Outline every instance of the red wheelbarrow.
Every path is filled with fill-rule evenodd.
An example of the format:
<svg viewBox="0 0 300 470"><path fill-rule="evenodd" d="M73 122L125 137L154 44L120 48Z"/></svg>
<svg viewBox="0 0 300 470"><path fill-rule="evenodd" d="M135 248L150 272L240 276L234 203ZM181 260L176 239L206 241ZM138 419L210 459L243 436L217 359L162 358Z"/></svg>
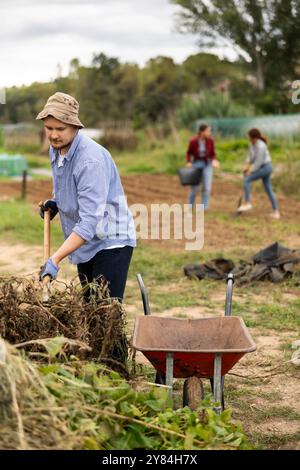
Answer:
<svg viewBox="0 0 300 470"><path fill-rule="evenodd" d="M141 351L157 371L156 378L156 383L164 384L170 387L170 393L172 397L173 378L185 378L183 397L183 404L195 409L203 397L203 386L200 378L206 378L210 379L215 402L222 404L214 409L219 414L224 407L224 376L245 354L256 350L256 346L251 337L242 318L230 316L232 299L233 277L230 273L227 280L227 288L225 317L216 317L184 320L151 316L147 293L141 276L137 275L142 294L145 316L137 318L135 322L132 344L133 349Z"/></svg>

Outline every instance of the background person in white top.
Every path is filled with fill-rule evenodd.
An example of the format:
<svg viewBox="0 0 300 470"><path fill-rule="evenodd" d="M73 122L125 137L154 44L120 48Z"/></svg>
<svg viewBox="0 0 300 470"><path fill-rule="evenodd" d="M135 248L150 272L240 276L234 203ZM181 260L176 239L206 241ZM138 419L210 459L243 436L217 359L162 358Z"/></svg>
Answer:
<svg viewBox="0 0 300 470"><path fill-rule="evenodd" d="M244 182L245 204L242 204L238 209L239 212L244 212L252 209L252 206L250 202L251 184L253 181L262 180L264 188L269 198L272 205L273 211L271 214L272 218L280 219L280 214L277 200L272 188L271 176L273 171L271 157L267 145L267 139L263 136L259 130L254 128L248 132L248 137L250 141L249 153L244 171Z"/></svg>

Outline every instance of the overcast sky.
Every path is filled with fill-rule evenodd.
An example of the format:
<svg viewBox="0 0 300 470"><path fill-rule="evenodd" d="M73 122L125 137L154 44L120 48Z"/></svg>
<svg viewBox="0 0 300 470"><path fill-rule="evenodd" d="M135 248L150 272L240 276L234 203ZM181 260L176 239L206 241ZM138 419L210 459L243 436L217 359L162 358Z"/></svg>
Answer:
<svg viewBox="0 0 300 470"><path fill-rule="evenodd" d="M191 54L197 52L196 37L181 35L175 31L174 15L179 9L165 0L1 0L0 5L1 26L0 31L0 49L1 53L0 70L0 87L32 83L34 81L46 81L57 76L58 64L61 64L64 73L68 73L68 64L72 58L78 57L81 63L87 65L91 62L93 54L102 52L119 58L123 61L129 61L143 64L150 58L159 55L169 55L179 62Z"/></svg>

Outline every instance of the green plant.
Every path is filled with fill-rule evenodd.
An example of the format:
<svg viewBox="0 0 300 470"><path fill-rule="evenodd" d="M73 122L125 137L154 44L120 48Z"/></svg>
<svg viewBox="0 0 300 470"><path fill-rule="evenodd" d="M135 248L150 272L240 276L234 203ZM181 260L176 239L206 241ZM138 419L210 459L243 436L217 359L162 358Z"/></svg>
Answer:
<svg viewBox="0 0 300 470"><path fill-rule="evenodd" d="M44 343L48 352L48 364L38 365L32 362L2 341L1 346L6 355L6 362L0 365L0 389L3 399L0 404L1 425L0 448L5 449L50 449L128 450L141 448L150 450L211 449L248 449L247 440L239 425L232 422L230 409L216 415L209 400L200 404L197 411L192 411L188 408L172 410L167 390L146 384L138 380L128 384L117 374L96 363L84 363L76 359L66 364L56 362L58 348L64 346L55 339ZM18 422L16 427L15 418L17 413ZM54 347L50 344L55 342Z"/></svg>
<svg viewBox="0 0 300 470"><path fill-rule="evenodd" d="M202 118L215 118L238 117L250 116L253 112L251 106L246 107L235 102L227 95L223 93L202 92L197 99L192 99L188 97L184 98L177 111L177 118L181 124L188 127L195 121Z"/></svg>
<svg viewBox="0 0 300 470"><path fill-rule="evenodd" d="M274 184L276 188L277 188L285 194L289 196L293 196L300 197L300 189L299 184L300 172L299 151L294 150L286 150L287 160L286 162L280 166L279 171L275 175L274 180Z"/></svg>
<svg viewBox="0 0 300 470"><path fill-rule="evenodd" d="M181 153L177 151L178 152L171 152L171 151L166 153L167 166L166 167L166 173L171 174L177 174L177 170L181 167L184 166L185 162Z"/></svg>
<svg viewBox="0 0 300 470"><path fill-rule="evenodd" d="M1 150L4 146L4 135L3 130L0 126L0 148Z"/></svg>

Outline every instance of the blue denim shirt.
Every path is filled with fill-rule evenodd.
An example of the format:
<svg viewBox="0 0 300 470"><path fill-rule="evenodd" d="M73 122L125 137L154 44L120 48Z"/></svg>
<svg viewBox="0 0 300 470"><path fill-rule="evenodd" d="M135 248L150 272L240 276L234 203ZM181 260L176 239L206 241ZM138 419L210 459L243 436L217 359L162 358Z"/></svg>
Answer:
<svg viewBox="0 0 300 470"><path fill-rule="evenodd" d="M59 155L58 151L50 147L50 155L53 177L53 194L58 207L63 231L66 240L73 231L87 242L69 256L70 263L77 264L89 261L97 252L115 245L121 245L136 246L136 238L133 218L128 208L127 202L116 166L109 152L104 148L88 137L79 132L74 139L68 152L64 157L62 166L58 168L57 161Z"/></svg>

